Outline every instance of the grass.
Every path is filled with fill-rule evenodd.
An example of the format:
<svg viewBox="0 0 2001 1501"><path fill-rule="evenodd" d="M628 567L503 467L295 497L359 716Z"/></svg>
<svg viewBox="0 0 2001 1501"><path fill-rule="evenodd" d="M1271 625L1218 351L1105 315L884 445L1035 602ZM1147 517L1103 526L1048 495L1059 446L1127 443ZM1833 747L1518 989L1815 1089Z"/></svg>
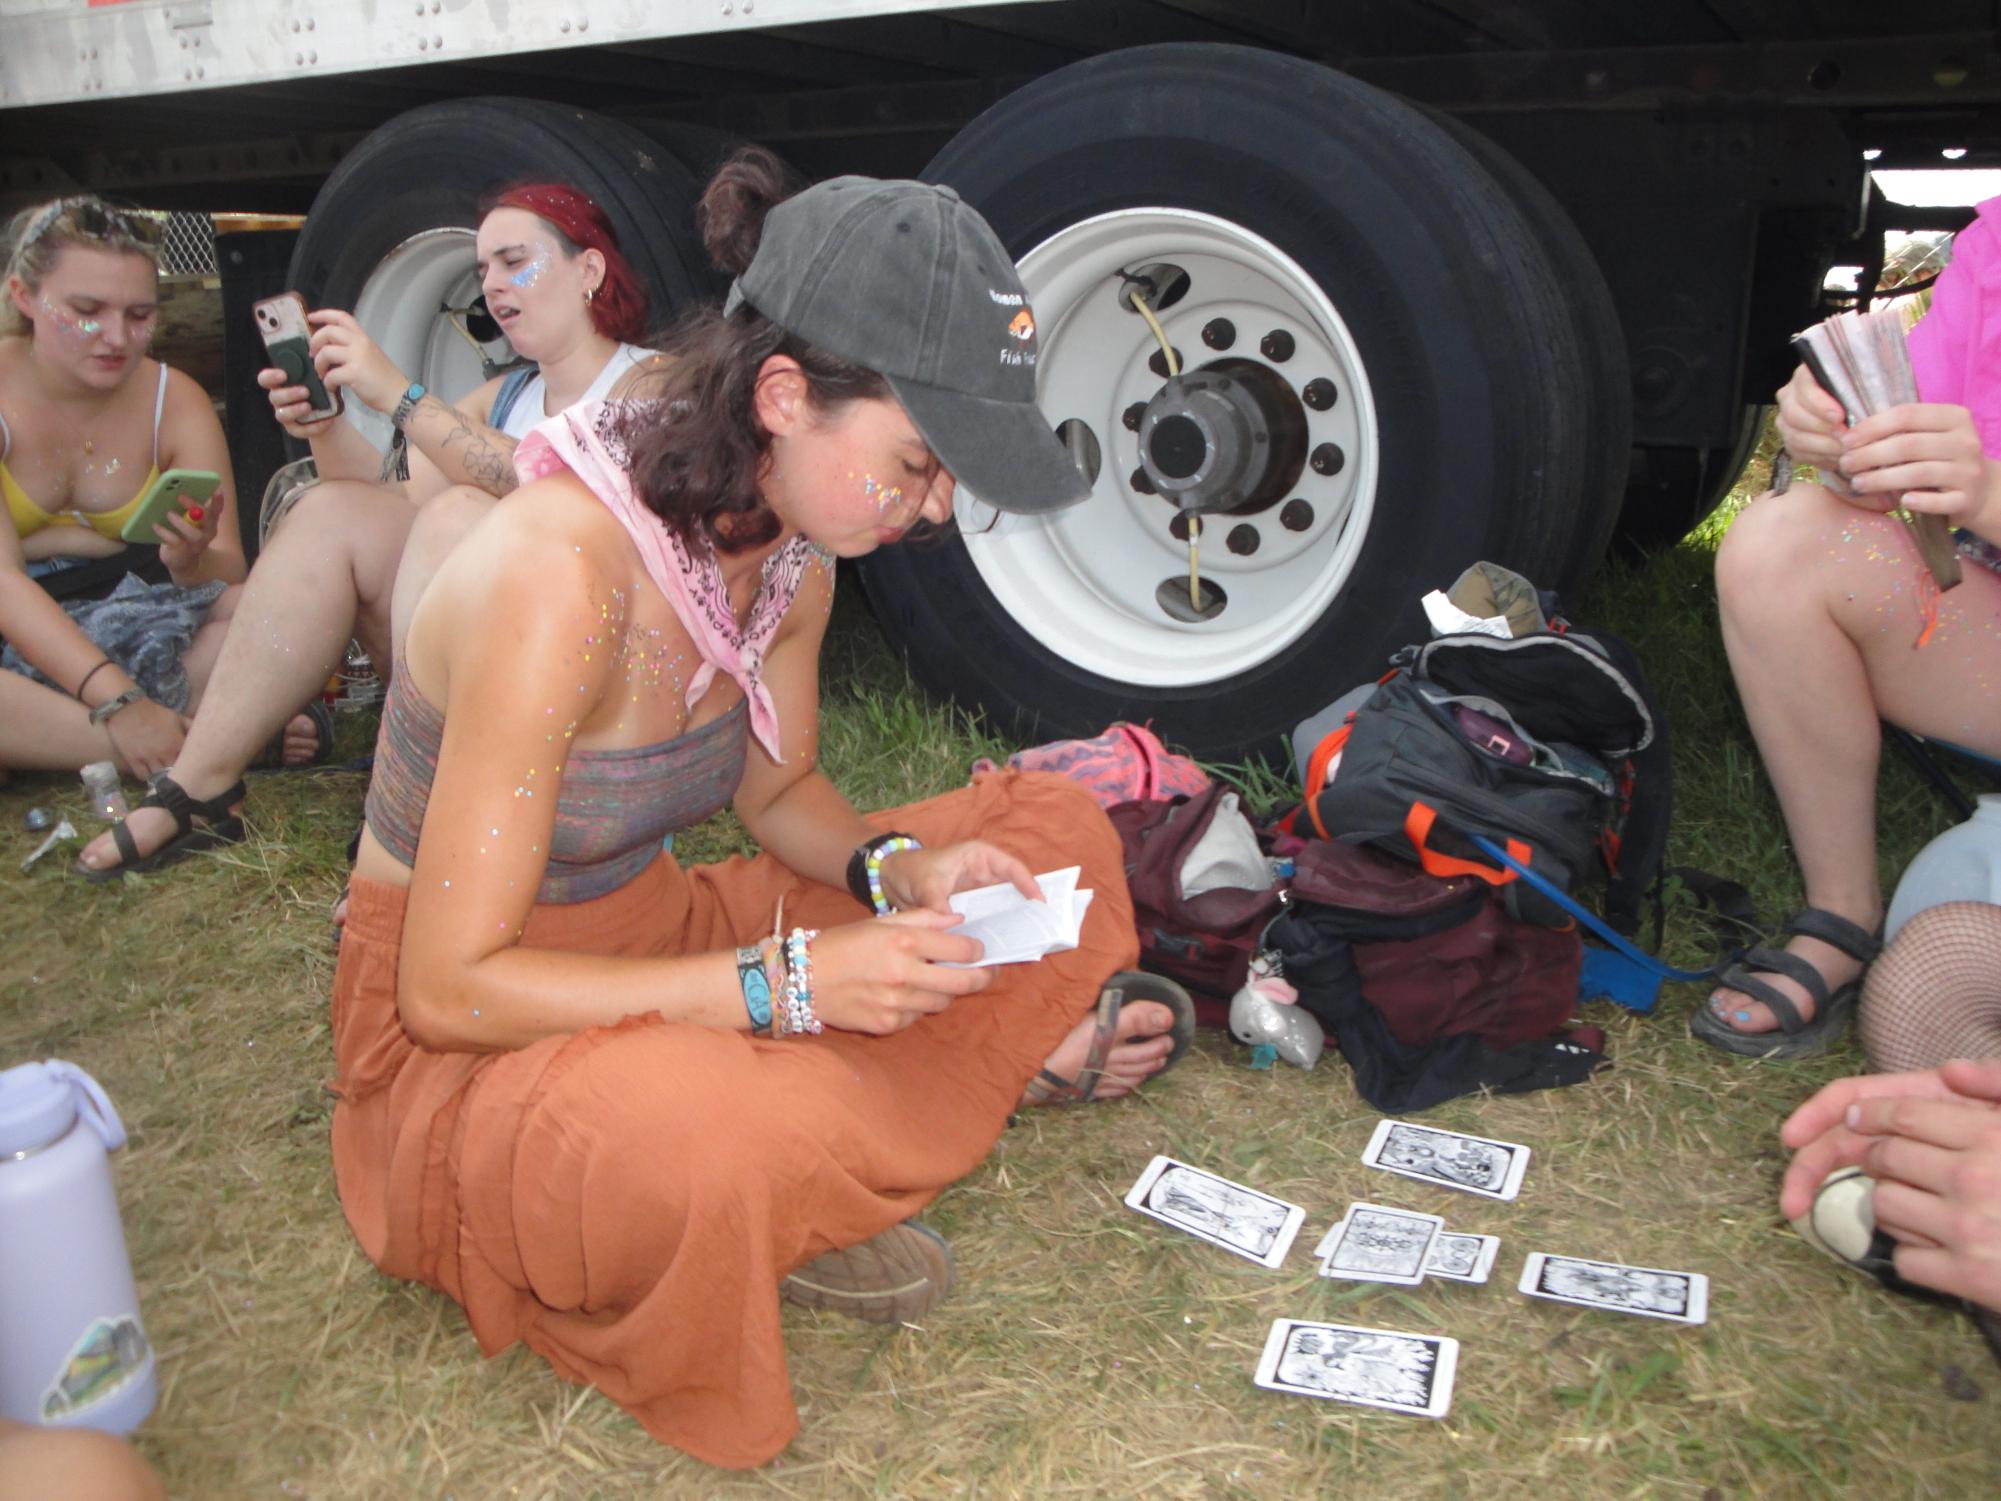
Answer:
<svg viewBox="0 0 2001 1501"><path fill-rule="evenodd" d="M179 1497L488 1498L1087 1496L1597 1497L1990 1496L2001 1482L1993 1437L2001 1376L1957 1317L1884 1295L1806 1250L1776 1218L1777 1122L1811 1087L1861 1064L1851 1050L1805 1066L1739 1065L1694 1044L1684 1028L1696 991L1676 986L1649 1018L1598 1008L1617 1067L1575 1090L1451 1102L1431 1119L1532 1145L1537 1154L1520 1201L1496 1206L1367 1174L1356 1161L1374 1120L1332 1052L1317 1071L1252 1072L1226 1037L1205 1034L1179 1071L1129 1102L1026 1116L929 1216L956 1246L963 1286L921 1329L882 1330L788 1308L784 1323L805 1432L777 1463L750 1475L715 1472L655 1443L613 1405L518 1350L484 1361L449 1301L378 1275L353 1246L334 1199L328 1156L327 924L363 780L341 773L259 781L252 842L225 855L103 889L64 879L56 857L27 877L0 865L0 1062L61 1054L105 1083L134 1134L116 1172L146 1320L161 1356L162 1402L137 1440ZM1782 827L1727 681L1701 539L1640 565L1613 565L1577 614L1633 638L1669 707L1678 758L1674 858L1744 879L1767 914L1798 898ZM1389 1198L1505 1239L1491 1284L1392 1289L1317 1280L1301 1251L1270 1273L1132 1216L1118 1201L1150 1154L1165 1149L1307 1205L1306 1245L1355 1197ZM830 645L825 758L858 802L878 806L958 785L970 760L1008 745L917 696L851 597ZM1270 1395L1248 1380L1270 1319L1282 1313L1446 1333L1464 1342L1454 1409L1437 1423ZM1510 1285L1531 1248L1701 1270L1712 1278L1711 1322L1692 1330L1521 1300ZM1900 766L1882 778L1885 880L1948 816ZM0 826L25 854L20 814L43 803L86 825L73 779L23 777L0 791ZM742 832L724 816L682 841L692 859L738 847ZM1668 954L1703 962L1710 943L1688 911L1674 911ZM370 723L343 719L342 753L365 751ZM1983 1393L1971 1402L1946 1395L1953 1366Z"/></svg>

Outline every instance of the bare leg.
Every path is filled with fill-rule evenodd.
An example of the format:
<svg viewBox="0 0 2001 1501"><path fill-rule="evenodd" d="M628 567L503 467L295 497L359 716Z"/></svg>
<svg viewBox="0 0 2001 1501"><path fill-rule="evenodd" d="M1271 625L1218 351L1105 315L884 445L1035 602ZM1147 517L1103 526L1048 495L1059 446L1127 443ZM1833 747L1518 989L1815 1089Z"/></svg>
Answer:
<svg viewBox="0 0 2001 1501"><path fill-rule="evenodd" d="M382 636L396 567L415 514L400 493L357 482L328 482L306 494L264 551L242 592L188 738L169 773L195 800L213 798L238 779L260 749L328 681L360 621ZM173 821L162 809L141 809L126 821L142 857L173 835ZM81 863L101 870L120 863L108 834L86 846Z"/></svg>
<svg viewBox="0 0 2001 1501"><path fill-rule="evenodd" d="M0 766L40 770L77 770L83 765L116 757L105 729L88 723L88 710L74 698L15 672L0 672Z"/></svg>
<svg viewBox="0 0 2001 1501"><path fill-rule="evenodd" d="M1750 724L1782 808L1809 902L1873 930L1882 914L1875 841L1875 791L1882 720L2001 755L2001 652L2001 575L1969 565L1964 583L1938 600L1937 625L1927 646L1916 646L1925 623L1921 562L1903 524L1844 503L1820 487L1802 485L1783 496L1762 496L1735 522L1718 555L1717 576L1725 645ZM1755 1034L1778 1026L1767 1007L1735 992L1718 991L1711 1005L1736 1030ZM1815 939L1796 939L1788 945L1835 986L1856 977L1860 962ZM1811 1017L1813 1004L1788 978L1767 976Z"/></svg>

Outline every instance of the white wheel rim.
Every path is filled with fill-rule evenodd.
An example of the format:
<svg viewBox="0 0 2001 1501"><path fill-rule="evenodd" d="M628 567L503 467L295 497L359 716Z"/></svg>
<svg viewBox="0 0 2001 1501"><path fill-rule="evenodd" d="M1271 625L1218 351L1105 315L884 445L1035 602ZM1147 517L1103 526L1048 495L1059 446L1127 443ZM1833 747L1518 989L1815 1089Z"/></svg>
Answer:
<svg viewBox="0 0 2001 1501"><path fill-rule="evenodd" d="M479 295L474 230L452 225L423 231L391 249L370 275L352 309L357 320L400 370L448 400L456 400L486 380L480 355L441 310L466 307ZM344 404L347 417L379 451L386 449L392 434L388 414L375 412L351 399ZM484 349L498 363L512 357L504 336Z"/></svg>
<svg viewBox="0 0 2001 1501"><path fill-rule="evenodd" d="M1111 212L1066 228L1030 251L1019 267L1041 331L1037 397L1052 425L1076 418L1089 426L1105 456L1090 498L1076 507L1042 518L1000 514L962 492L957 517L974 567L1009 617L1046 649L1075 666L1115 681L1150 687L1193 685L1230 678L1278 655L1320 619L1349 579L1373 515L1379 460L1376 412L1360 354L1342 318L1312 278L1277 246L1229 221L1187 209L1147 208ZM1159 347L1143 319L1119 303L1120 271L1156 263L1179 265L1191 277L1187 295L1159 315L1164 330L1191 370L1224 356L1204 345L1201 329L1213 319L1227 317L1239 333L1226 357L1257 361L1283 373L1295 392L1316 376L1333 381L1339 397L1329 410L1306 410L1309 449L1334 443L1346 460L1336 474L1305 470L1289 495L1308 501L1313 519L1299 532L1280 524L1278 505L1250 517L1204 516L1199 550L1202 578L1222 586L1229 604L1211 620L1183 621L1166 614L1155 594L1164 578L1188 573L1188 546L1170 535L1171 501L1131 489L1130 477L1140 466L1138 438L1120 419L1128 407L1152 398L1163 382L1147 363ZM1296 352L1276 364L1258 349L1264 333L1275 328L1292 334ZM1229 550L1226 539L1238 523L1255 527L1259 546L1248 557Z"/></svg>

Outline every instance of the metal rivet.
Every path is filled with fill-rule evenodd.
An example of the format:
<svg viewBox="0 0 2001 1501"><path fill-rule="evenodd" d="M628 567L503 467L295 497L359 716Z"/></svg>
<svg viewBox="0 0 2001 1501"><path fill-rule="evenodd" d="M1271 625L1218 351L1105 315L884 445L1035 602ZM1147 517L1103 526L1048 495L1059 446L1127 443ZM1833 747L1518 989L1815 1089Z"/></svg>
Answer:
<svg viewBox="0 0 2001 1501"><path fill-rule="evenodd" d="M577 29L580 33L588 30L590 22L588 17L583 17L578 20L577 25ZM748 4L745 9L748 10Z"/></svg>
<svg viewBox="0 0 2001 1501"><path fill-rule="evenodd" d="M429 46L428 39L420 36L417 44L420 51L427 51Z"/></svg>
<svg viewBox="0 0 2001 1501"><path fill-rule="evenodd" d="M570 33L571 28L571 22L566 18L559 21L559 31L564 34Z"/></svg>
<svg viewBox="0 0 2001 1501"><path fill-rule="evenodd" d="M309 50L307 57L308 64L317 64L317 54L316 50Z"/></svg>
<svg viewBox="0 0 2001 1501"><path fill-rule="evenodd" d="M294 60L295 66L304 66L304 57L303 53L295 53Z"/></svg>
<svg viewBox="0 0 2001 1501"><path fill-rule="evenodd" d="M291 24L291 30L295 35L301 31L301 21L294 19Z"/></svg>
<svg viewBox="0 0 2001 1501"><path fill-rule="evenodd" d="M316 24L314 18L308 18L305 23L305 29L309 32L314 31Z"/></svg>
<svg viewBox="0 0 2001 1501"><path fill-rule="evenodd" d="M432 38L432 45L434 49L441 49L443 44L441 35L434 34Z"/></svg>

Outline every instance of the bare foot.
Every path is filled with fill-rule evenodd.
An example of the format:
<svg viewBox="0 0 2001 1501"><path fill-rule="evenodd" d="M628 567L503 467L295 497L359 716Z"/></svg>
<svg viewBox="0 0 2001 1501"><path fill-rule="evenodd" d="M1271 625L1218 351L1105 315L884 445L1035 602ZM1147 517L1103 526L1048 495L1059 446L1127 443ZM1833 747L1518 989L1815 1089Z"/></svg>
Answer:
<svg viewBox="0 0 2001 1501"><path fill-rule="evenodd" d="M1721 987L1712 994L1708 1003L1712 1012L1730 1029L1750 1036L1780 1029L1780 1023L1766 1004L1740 992ZM1821 974L1830 995L1860 975L1865 965L1832 945L1815 938L1796 936L1785 945L1785 951L1806 960ZM1792 1000L1803 1023L1813 1019L1817 1004L1798 982L1782 974L1758 971L1758 977Z"/></svg>
<svg viewBox="0 0 2001 1501"><path fill-rule="evenodd" d="M313 720L301 713L289 721L284 730L282 762L287 768L311 764L320 752L320 738Z"/></svg>
<svg viewBox="0 0 2001 1501"><path fill-rule="evenodd" d="M1161 1071L1172 1048L1171 1030L1175 1013L1161 1003L1135 1001L1120 1008L1112 1045L1092 1100L1114 1099L1129 1093ZM1096 1017L1088 1014L1069 1032L1043 1066L1062 1079L1076 1079L1087 1060ZM1030 1091L1023 1094L1022 1106L1041 1103Z"/></svg>

